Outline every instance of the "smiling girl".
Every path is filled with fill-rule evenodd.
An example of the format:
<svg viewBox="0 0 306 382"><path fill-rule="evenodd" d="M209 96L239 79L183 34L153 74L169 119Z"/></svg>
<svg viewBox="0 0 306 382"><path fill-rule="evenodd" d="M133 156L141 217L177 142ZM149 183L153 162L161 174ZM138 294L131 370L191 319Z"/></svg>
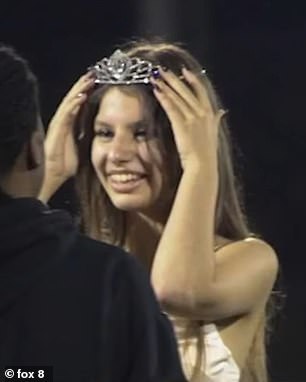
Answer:
<svg viewBox="0 0 306 382"><path fill-rule="evenodd" d="M111 58L102 60L86 75L82 76L66 96L50 124L46 145L47 163L47 175L41 197L46 200L69 176L76 175L80 195L83 224L86 233L97 239L112 242L129 250L142 262L150 273L153 286L162 307L172 320L176 333L184 371L189 381L238 382L263 382L267 380L265 361L265 330L266 306L277 274L278 264L274 251L267 243L251 236L242 211L233 170L229 134L221 104L207 76L203 74L201 65L185 50L171 43L133 43L125 52L117 51Z"/></svg>

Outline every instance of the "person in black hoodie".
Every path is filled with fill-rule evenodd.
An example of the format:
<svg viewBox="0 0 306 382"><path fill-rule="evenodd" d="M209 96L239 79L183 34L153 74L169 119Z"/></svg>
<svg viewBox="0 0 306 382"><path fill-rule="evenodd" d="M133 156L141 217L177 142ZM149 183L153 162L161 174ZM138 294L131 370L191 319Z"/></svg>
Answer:
<svg viewBox="0 0 306 382"><path fill-rule="evenodd" d="M165 315L161 313L145 273L132 257L119 248L89 239L78 233L69 215L62 211L52 210L36 199L42 183L44 172L44 132L40 117L37 82L26 61L11 48L0 46L0 381L7 380L3 371L8 367L53 367L53 382L142 381L177 382L185 381L179 361L172 329Z"/></svg>

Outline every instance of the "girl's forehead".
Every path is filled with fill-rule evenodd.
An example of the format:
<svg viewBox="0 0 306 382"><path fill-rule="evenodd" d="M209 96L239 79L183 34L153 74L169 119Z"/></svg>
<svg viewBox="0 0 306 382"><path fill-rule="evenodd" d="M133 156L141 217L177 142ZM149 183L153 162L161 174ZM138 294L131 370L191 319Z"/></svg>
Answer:
<svg viewBox="0 0 306 382"><path fill-rule="evenodd" d="M98 120L109 119L115 121L121 120L134 122L132 121L143 119L144 113L144 106L142 101L140 97L135 94L122 91L116 87L109 89L101 99L96 119Z"/></svg>

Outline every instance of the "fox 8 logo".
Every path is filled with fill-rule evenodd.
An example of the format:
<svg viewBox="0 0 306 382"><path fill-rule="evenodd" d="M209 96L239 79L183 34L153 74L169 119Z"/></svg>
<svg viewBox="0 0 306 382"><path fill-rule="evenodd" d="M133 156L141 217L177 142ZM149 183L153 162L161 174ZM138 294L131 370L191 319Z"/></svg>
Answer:
<svg viewBox="0 0 306 382"><path fill-rule="evenodd" d="M52 368L50 367L7 367L4 372L5 380L8 381L14 382L15 381L36 381L53 382Z"/></svg>

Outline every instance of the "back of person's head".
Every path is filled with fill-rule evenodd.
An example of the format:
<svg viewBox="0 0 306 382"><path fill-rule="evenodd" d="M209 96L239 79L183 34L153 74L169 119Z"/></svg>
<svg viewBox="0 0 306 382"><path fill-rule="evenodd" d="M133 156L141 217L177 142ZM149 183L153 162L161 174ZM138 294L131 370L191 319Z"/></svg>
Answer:
<svg viewBox="0 0 306 382"><path fill-rule="evenodd" d="M25 171L32 170L37 168L37 160L39 148L39 139L33 139L34 133L40 130L40 135L42 135L42 129L37 128L40 124L40 120L37 79L31 70L26 60L16 53L14 49L6 46L0 45L0 179L2 191L6 191L3 183L13 170L19 157L23 153L24 166L22 166ZM25 189L29 189L33 190L35 188L25 185ZM42 152L39 152L40 157Z"/></svg>

